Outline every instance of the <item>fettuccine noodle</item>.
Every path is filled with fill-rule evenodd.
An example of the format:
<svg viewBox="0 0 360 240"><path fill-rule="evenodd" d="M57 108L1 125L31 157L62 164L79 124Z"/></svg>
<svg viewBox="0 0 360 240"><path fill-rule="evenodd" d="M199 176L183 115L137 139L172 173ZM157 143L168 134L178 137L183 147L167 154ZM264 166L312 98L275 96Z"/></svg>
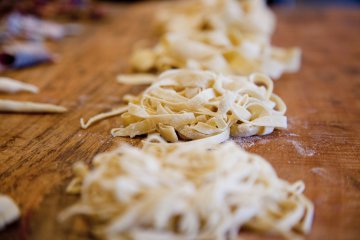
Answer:
<svg viewBox="0 0 360 240"><path fill-rule="evenodd" d="M61 213L60 219L65 220L74 215L84 215L91 218L95 234L104 239L136 239L140 240L181 239L238 239L238 232L245 228L254 231L281 235L289 239L299 239L301 235L310 231L313 217L313 205L302 193L305 185L301 181L291 184L279 178L270 164L259 156L245 152L233 142L213 146L206 143L188 144L168 144L158 136L151 136L145 143L141 150L126 144L114 151L97 155L93 162L93 167L90 171L84 164L77 164L75 170L77 176L68 187L70 193L81 193L81 201ZM154 144L154 140L162 142Z"/></svg>
<svg viewBox="0 0 360 240"><path fill-rule="evenodd" d="M219 142L226 140L229 136L240 137L255 135L263 135L271 133L275 128L282 129L287 127L287 119L284 115L286 111L286 106L280 98L273 93L273 81L263 74L253 74L248 77L226 76L206 71L186 70L171 70L164 73L138 97L132 96L125 99L129 101L128 106L123 108L118 112L114 111L91 118L87 124L81 119L82 128L88 128L94 120L98 120L121 113L122 126L111 130L113 136L127 136L132 137L157 132L169 142L176 142L180 140L191 140L202 139L219 135Z"/></svg>

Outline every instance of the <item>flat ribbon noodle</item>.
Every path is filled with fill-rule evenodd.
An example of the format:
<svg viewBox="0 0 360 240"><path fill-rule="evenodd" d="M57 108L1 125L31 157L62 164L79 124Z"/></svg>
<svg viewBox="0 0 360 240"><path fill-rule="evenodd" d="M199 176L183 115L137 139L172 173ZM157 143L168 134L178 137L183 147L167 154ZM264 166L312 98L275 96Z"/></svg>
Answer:
<svg viewBox="0 0 360 240"><path fill-rule="evenodd" d="M282 129L287 128L286 107L285 103L277 95L273 94L273 81L265 75L256 73L247 77L227 76L206 71L192 70L169 70L160 75L153 84L138 96L129 98L128 106L121 107L118 111L97 115L86 124L82 123L84 129L102 118L121 114L122 126L111 131L113 136L126 136L133 137L144 134L159 133L170 142L175 142L179 140L194 140L206 138L229 132L232 137L270 134L274 129Z"/></svg>

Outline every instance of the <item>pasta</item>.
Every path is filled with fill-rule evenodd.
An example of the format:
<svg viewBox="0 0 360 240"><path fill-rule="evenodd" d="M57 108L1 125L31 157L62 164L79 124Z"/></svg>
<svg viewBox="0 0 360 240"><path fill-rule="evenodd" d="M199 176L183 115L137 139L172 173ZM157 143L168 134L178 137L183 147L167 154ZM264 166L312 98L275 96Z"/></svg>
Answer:
<svg viewBox="0 0 360 240"><path fill-rule="evenodd" d="M301 52L299 48L291 48L287 49L271 46L270 37L275 25L275 19L272 13L266 6L263 0L198 0L184 3L178 7L165 8L158 13L158 24L162 30L162 36L160 42L153 48L135 49L130 62L135 72L155 72L160 73L169 69L182 68L213 71L226 74L248 75L254 72L261 72L276 80L284 73L291 73L299 71L301 59Z"/></svg>
<svg viewBox="0 0 360 240"><path fill-rule="evenodd" d="M244 34L239 31L233 30L230 32L211 31L207 32L197 32L189 34L179 33L167 33L163 35L159 44L152 49L138 49L134 54L131 61L133 69L137 72L161 72L165 70L176 68L182 68L204 70L209 70L226 74L248 75L254 72L260 72L266 74L277 80L285 72L292 73L298 71L300 67L301 55L300 49L296 48L283 49L271 46L270 42L265 40ZM153 56L149 60L145 68L143 64L144 60L136 57L143 51L151 52Z"/></svg>
<svg viewBox="0 0 360 240"><path fill-rule="evenodd" d="M41 103L27 102L8 100L0 100L0 112L11 112L32 113L60 113L65 112L68 110L64 107L50 104Z"/></svg>
<svg viewBox="0 0 360 240"><path fill-rule="evenodd" d="M11 198L5 195L1 194L0 195L0 230L4 229L6 225L7 225L13 222L18 219L20 215L20 211L18 207Z"/></svg>
<svg viewBox="0 0 360 240"><path fill-rule="evenodd" d="M156 24L161 33L174 32L188 32L213 30L225 32L232 29L239 29L241 32L254 34L262 37L267 38L274 32L276 19L273 13L266 5L264 0L195 0L190 1L186 1L182 4L172 4L168 7L164 7L157 13Z"/></svg>
<svg viewBox="0 0 360 240"><path fill-rule="evenodd" d="M206 71L188 70L171 70L165 72L149 87L139 96L128 96L124 99L129 101L128 105L108 113L99 115L90 119L88 123L81 120L82 127L87 128L94 122L106 117L121 114L122 126L111 130L112 136L127 136L132 137L157 132L169 142L176 142L180 140L194 140L212 137L213 142L223 142L231 136L236 137L242 137L254 135L263 135L271 133L275 128L282 129L287 127L287 119L284 115L286 111L286 106L279 96L273 94L273 82L267 76L260 74L253 74L248 77L227 76Z"/></svg>
<svg viewBox="0 0 360 240"><path fill-rule="evenodd" d="M13 79L4 77L0 77L0 92L5 92L14 93L18 92L23 91L34 93L36 93L39 91L37 87L33 85L24 83Z"/></svg>
<svg viewBox="0 0 360 240"><path fill-rule="evenodd" d="M114 151L97 155L93 161L93 168L89 170L84 164L76 164L75 171L77 176L68 187L68 192L82 194L78 203L64 211L59 218L63 221L74 215L84 215L90 218L96 235L105 239L136 239L140 240L181 239L237 239L239 230L248 229L258 232L276 234L292 239L302 238L300 234L308 233L311 229L313 214L313 205L302 193L305 185L301 181L291 184L279 178L270 164L259 156L248 153L231 141L220 145L212 145L202 142L194 144L168 144L158 136L152 136L144 142L142 150L124 144Z"/></svg>

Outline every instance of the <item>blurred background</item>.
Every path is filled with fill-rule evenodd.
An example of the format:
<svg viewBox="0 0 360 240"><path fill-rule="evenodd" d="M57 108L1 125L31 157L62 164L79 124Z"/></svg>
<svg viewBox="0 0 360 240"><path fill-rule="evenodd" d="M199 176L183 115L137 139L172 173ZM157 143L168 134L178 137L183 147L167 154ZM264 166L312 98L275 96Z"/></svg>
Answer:
<svg viewBox="0 0 360 240"><path fill-rule="evenodd" d="M358 5L359 7L360 3L360 0L268 0L268 3L271 4L289 4L296 5L294 4L301 5L318 5L322 6L331 5Z"/></svg>
<svg viewBox="0 0 360 240"><path fill-rule="evenodd" d="M93 23L106 19L109 12L106 2L121 3L130 3L152 1L178 1L180 2L184 0L0 0L0 72L10 69L15 69L27 67L43 63L54 62L57 56L47 49L46 40L58 41L66 37L81 34L82 25L85 21ZM269 5L291 7L304 6L313 8L326 7L349 7L357 9L360 5L360 0L265 0Z"/></svg>
<svg viewBox="0 0 360 240"><path fill-rule="evenodd" d="M93 10L91 5L95 3L108 2L137 2L142 1L140 0L21 0L17 1L11 0L0 0L0 14L4 14L15 7L30 8L36 6L36 8L43 7L46 5L56 5L56 7L62 11L74 11L74 7L78 11L82 11L84 12ZM266 0L270 4L296 5L329 6L327 5L340 6L360 6L360 0ZM54 8L48 11L56 11ZM171 0L161 0L164 1L173 1ZM148 0L142 0L143 1L150 1Z"/></svg>
<svg viewBox="0 0 360 240"><path fill-rule="evenodd" d="M79 16L89 15L91 17L100 17L97 15L101 15L101 10L98 10L98 5L104 2L128 2L151 1L149 0L21 0L17 1L11 0L0 0L0 16L5 14L13 10L24 10L28 11L33 12L39 11L40 8L42 12L40 15L51 15L55 13L70 14L70 15ZM270 4L294 5L329 6L329 5L336 6L360 6L360 0L265 0ZM173 0L161 0L164 1L175 1Z"/></svg>

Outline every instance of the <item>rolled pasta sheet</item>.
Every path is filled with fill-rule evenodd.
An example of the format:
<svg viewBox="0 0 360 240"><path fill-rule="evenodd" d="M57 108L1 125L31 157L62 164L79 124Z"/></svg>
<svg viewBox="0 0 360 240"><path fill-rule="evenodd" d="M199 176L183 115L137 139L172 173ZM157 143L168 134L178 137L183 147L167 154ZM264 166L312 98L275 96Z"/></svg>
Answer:
<svg viewBox="0 0 360 240"><path fill-rule="evenodd" d="M248 75L254 72L260 72L268 75L273 78L278 79L284 72L292 73L299 70L301 61L301 51L297 48L291 48L285 49L271 46L270 41L250 34L242 33L238 30L233 29L226 32L218 31L196 32L186 33L178 32L176 33L172 32L164 34L160 42L153 49L139 49L135 51L131 63L135 71L140 72L156 71L161 72L168 69L181 68L204 70L209 70L221 73L228 74ZM151 61L147 60L147 56L150 51L152 53ZM143 59L138 57L138 55L144 55ZM144 68L144 62L146 62L146 68Z"/></svg>
<svg viewBox="0 0 360 240"><path fill-rule="evenodd" d="M42 103L28 102L19 101L7 100L0 100L0 112L9 112L30 113L62 113L67 111L68 110L64 107L51 104Z"/></svg>
<svg viewBox="0 0 360 240"><path fill-rule="evenodd" d="M95 234L102 239L238 239L238 234L245 228L257 232L281 235L289 239L299 239L311 229L314 209L312 202L303 195L305 184L301 181L290 183L278 177L271 165L264 159L257 155L247 153L232 141L219 145L214 145L207 142L193 142L189 144L164 144L167 142L157 135L152 135L143 142L142 150L125 144L113 151L97 155L90 170L83 164L74 165L76 176L67 189L68 193L81 193L79 202L65 210L59 217L63 221L75 215L85 215L93 225L90 229L96 229Z"/></svg>
<svg viewBox="0 0 360 240"><path fill-rule="evenodd" d="M100 120L102 116L108 116L121 115L122 124L119 128L115 128L111 131L113 136L126 136L133 137L145 134L160 133L163 138L170 142L175 142L179 140L195 140L213 137L214 142L221 142L226 140L229 136L240 137L255 135L263 135L271 133L275 129L283 129L287 127L286 106L279 96L273 94L273 83L270 78L262 74L253 74L247 77L233 76L228 76L207 71L191 70L169 70L160 75L157 80L140 95L136 97L126 98L130 101L127 106L122 107L120 112L116 113L112 112L98 115L92 118L86 123L82 120L83 129L89 127L94 120Z"/></svg>
<svg viewBox="0 0 360 240"><path fill-rule="evenodd" d="M10 78L4 77L0 77L0 92L16 93L17 92L23 91L27 92L36 93L39 91L37 87L31 84L24 83L20 81L15 80Z"/></svg>

